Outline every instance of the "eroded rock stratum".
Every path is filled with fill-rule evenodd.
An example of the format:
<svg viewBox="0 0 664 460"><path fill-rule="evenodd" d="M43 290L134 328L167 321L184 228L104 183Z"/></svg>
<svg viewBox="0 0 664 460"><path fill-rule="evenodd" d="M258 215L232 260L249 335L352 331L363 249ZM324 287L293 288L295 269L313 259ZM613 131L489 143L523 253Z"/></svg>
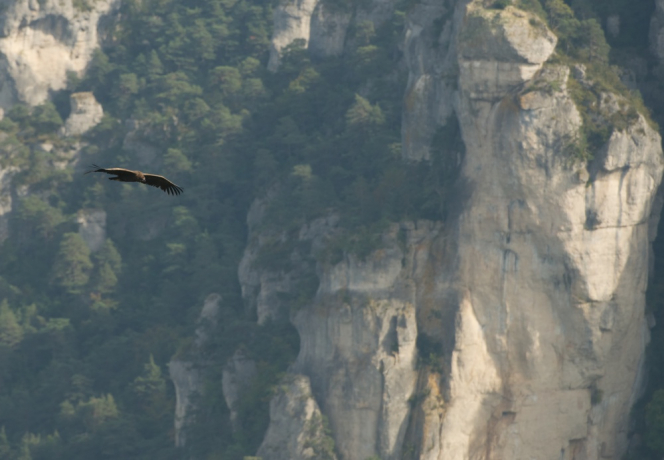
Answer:
<svg viewBox="0 0 664 460"><path fill-rule="evenodd" d="M445 222L406 222L394 225L383 236L382 246L363 261L348 253L337 264L315 263L319 288L310 302L293 310L276 292L294 289L303 276L302 254L293 253L294 271L270 272L251 265L263 238L254 232L239 274L249 307L261 314L288 315L300 333L302 350L291 372L308 377L316 403L329 422L340 460L415 458L425 460L506 459L619 459L627 448L629 413L642 388L644 352L649 336L644 311L650 253L661 206L654 204L664 167L660 136L641 115L632 113L588 162L571 156L583 130L582 118L569 90L570 84L593 86L583 69L548 63L558 39L538 17L515 8L487 9L479 1L455 2L422 1L409 12L404 52L410 75L404 105L403 143L405 160L426 160L435 130L455 119L466 147L455 196L458 211ZM314 247L336 230L332 217L303 228L298 238ZM622 113L628 102L613 94L602 93L598 113L607 119ZM286 458L267 454L282 450L296 432L278 439L267 436L261 449L267 460ZM273 424L284 415L273 413Z"/></svg>

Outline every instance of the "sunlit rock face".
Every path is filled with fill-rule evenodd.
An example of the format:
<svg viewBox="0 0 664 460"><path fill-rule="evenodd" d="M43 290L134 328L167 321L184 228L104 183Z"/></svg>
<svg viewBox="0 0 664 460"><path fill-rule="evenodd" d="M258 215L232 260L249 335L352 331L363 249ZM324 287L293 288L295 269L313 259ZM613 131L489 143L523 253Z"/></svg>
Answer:
<svg viewBox="0 0 664 460"><path fill-rule="evenodd" d="M319 459L336 460L332 444L326 438L324 420L318 405L312 395L309 380L305 375L288 375L278 388L270 404L270 426L256 456L264 460L315 460Z"/></svg>
<svg viewBox="0 0 664 460"><path fill-rule="evenodd" d="M48 0L44 1L30 0L7 0L3 2L4 11L0 20L0 72L2 84L0 88L0 107L7 108L18 102L37 105L45 102L51 92L65 88L69 71L80 77L92 58L94 50L98 48L100 43L99 27L101 19L119 7L119 0L97 0L93 1L79 0Z"/></svg>
<svg viewBox="0 0 664 460"><path fill-rule="evenodd" d="M270 58L268 65L268 69L276 71L279 65L280 56L283 49L296 40L304 40L305 44L309 40L311 19L314 9L320 0L290 0L279 5L274 9L274 25Z"/></svg>
<svg viewBox="0 0 664 460"><path fill-rule="evenodd" d="M408 12L404 51L409 77L405 95L402 131L403 158L407 161L428 161L436 132L454 121L465 146L451 200L454 208L446 222L402 222L384 232L380 246L363 259L347 253L334 262L308 259L301 246L285 257L314 264L318 287L307 302L290 303L300 284L274 281L302 279L302 269L263 270L250 264L259 250L261 235L252 234L241 269L240 280L250 312L277 311L289 316L302 338L300 353L290 372L309 377L312 396L329 421L340 460L416 458L421 460L558 459L620 459L627 448L629 413L643 386L644 349L650 337L644 315L650 253L661 204L654 205L664 166L659 135L640 114L620 125L589 162L573 156L582 128L582 118L569 92L571 69L579 85L593 85L583 68L548 63L558 39L538 17L510 6L503 9L486 8L483 1L453 2L423 0ZM621 116L628 101L604 91L596 115L605 119ZM308 233L310 241L324 242L335 234L335 222L305 226L319 230ZM275 404L270 429L285 413ZM277 291L285 295L262 297L261 293Z"/></svg>
<svg viewBox="0 0 664 460"><path fill-rule="evenodd" d="M71 112L67 119L61 133L67 136L77 136L85 133L98 124L101 120L103 116L103 108L97 101L92 92L81 92L71 94L70 99Z"/></svg>
<svg viewBox="0 0 664 460"><path fill-rule="evenodd" d="M271 314L276 315L285 308L299 333L301 341L299 355L290 372L307 376L311 383L312 395L329 422L340 458L362 460L376 455L385 459L401 459L418 377L417 363L418 303L433 305L428 300L433 282L428 258L432 254L431 245L442 229L437 224L423 221L392 226L384 235L380 248L362 259L348 253L335 263L317 262L315 268L319 280L318 288L305 303L276 302ZM286 285L274 283L278 279L289 279L293 290L302 285L293 281L301 279L302 266L296 266L290 271L277 272L248 263L255 259L261 239L255 236L246 251L241 270L243 292L250 309L256 309L260 320L262 311L271 311L264 306L279 296L263 295ZM311 241L311 253L318 253L327 238L335 234L336 218L328 217L313 222L300 229L300 241ZM303 259L295 249L289 257L295 261ZM278 430L274 423L280 417L274 414L269 430ZM427 307L422 307L421 314L431 314Z"/></svg>
<svg viewBox="0 0 664 460"><path fill-rule="evenodd" d="M644 315L644 295L647 281L652 205L662 174L661 138L640 115L624 130L617 130L589 164L571 159L565 149L579 134L582 120L567 90L568 68L544 64L555 46L555 38L537 19L513 8L489 11L471 1L458 32L459 89L455 106L466 149L462 175L468 194L458 219L456 287L460 301L449 378L449 397L440 430L440 438L422 458L440 459L489 458L620 458L626 449L629 412L640 390L644 348L649 338Z"/></svg>

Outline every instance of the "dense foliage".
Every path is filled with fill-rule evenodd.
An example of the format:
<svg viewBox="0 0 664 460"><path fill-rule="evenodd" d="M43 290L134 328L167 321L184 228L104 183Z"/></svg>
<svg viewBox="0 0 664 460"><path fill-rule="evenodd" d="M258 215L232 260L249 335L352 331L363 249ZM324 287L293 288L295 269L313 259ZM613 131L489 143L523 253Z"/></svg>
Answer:
<svg viewBox="0 0 664 460"><path fill-rule="evenodd" d="M125 0L107 46L96 54L84 79L71 78L67 90L54 96L53 102L33 109L16 105L0 123L3 166L17 166L18 195L10 224L11 236L0 249L0 459L166 459L192 455L196 458L240 459L255 452L267 425L267 409L272 388L298 352L298 335L288 323L258 326L242 305L236 270L247 240L246 215L253 198L272 194L264 225L287 233L294 231L305 221L335 209L346 232L336 243L361 255L370 252L383 225L406 218L445 219L447 189L457 171L438 145L462 151L457 124L451 123L434 138L432 165L404 165L400 160L401 99L405 83L400 47L409 0L399 1L392 19L376 30L369 21L352 28L348 42L353 44L342 57L313 62L298 41L289 47L276 74L265 71L274 0ZM634 8L629 0L600 1L514 0L517 6L542 14L560 37L560 58L585 63L601 75L629 49L646 57L646 8ZM188 349L203 299L213 291L223 295L221 318L205 349L206 385L188 434L188 453L173 448L174 393L166 366L171 357ZM83 139L82 162L162 171L187 191L176 199L148 187L107 182L52 165L66 164L79 139L62 138L58 132L68 111L68 93L92 90L107 114L101 123ZM219 382L222 365L238 347L257 362L257 378L246 387L239 407L239 430L232 430ZM78 232L78 221L94 208L106 210L108 239L93 253ZM640 422L655 441L664 430L662 396L657 392ZM614 12L627 18L619 35L606 42L600 26ZM650 394L664 386L664 378L654 377ZM591 125L584 143L595 142ZM329 2L345 9L353 2ZM146 167L141 156L155 154ZM260 263L276 263L265 253ZM498 9L513 2L495 2ZM617 87L614 77L602 79Z"/></svg>

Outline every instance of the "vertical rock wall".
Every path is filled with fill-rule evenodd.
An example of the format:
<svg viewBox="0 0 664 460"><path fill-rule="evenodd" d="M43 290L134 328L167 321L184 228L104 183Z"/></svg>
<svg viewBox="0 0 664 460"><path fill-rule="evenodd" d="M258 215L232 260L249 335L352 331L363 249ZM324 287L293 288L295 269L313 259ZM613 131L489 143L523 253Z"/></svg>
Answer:
<svg viewBox="0 0 664 460"><path fill-rule="evenodd" d="M63 89L66 85L68 71L81 76L91 59L94 51L100 44L99 24L102 18L116 10L119 5L119 0L47 0L43 1L31 0L7 1L3 3L5 9L0 20L0 107L7 109L17 102L37 105L45 102L51 92Z"/></svg>
<svg viewBox="0 0 664 460"><path fill-rule="evenodd" d="M362 262L350 255L334 265L318 264L316 270L320 284L314 299L290 315L301 336L301 352L291 371L309 377L313 396L330 424L340 460L413 458L430 460L501 459L619 459L627 449L629 412L642 387L644 350L649 336L644 314L650 250L659 211L652 206L664 170L660 137L641 115L630 118L587 163L570 156L582 132L582 119L568 89L570 68L546 63L556 46L556 37L538 17L515 8L487 9L481 1L438 2L423 0L408 13L404 52L409 74L403 114L402 141L405 160L426 160L437 129L456 119L467 151L456 188L458 211L445 225L425 222L403 223L384 234L382 247ZM249 308L270 309L261 293L270 291L269 274L253 271L245 260L241 277ZM602 92L597 116L606 120L623 115L628 102L615 95ZM581 67L574 69L578 84L593 87ZM256 239L247 250L248 261L256 251ZM281 418L275 405L271 428ZM266 452L272 442L267 436L260 452ZM286 279L289 272L272 275Z"/></svg>

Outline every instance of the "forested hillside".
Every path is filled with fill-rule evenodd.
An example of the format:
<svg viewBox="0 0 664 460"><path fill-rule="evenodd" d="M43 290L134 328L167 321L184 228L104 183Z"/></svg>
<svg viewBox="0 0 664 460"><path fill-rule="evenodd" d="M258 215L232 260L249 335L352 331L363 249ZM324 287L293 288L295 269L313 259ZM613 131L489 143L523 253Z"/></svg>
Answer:
<svg viewBox="0 0 664 460"><path fill-rule="evenodd" d="M334 210L344 231L317 257L332 262L344 250L363 257L375 249L381 231L390 223L410 219L444 221L456 199L448 194L459 167L445 158L446 152L463 150L457 126L453 122L436 134L431 163L404 163L401 157L402 102L406 80L402 47L405 17L418 0L400 0L391 19L377 29L368 21L351 29L343 56L316 60L297 42L289 46L276 73L267 72L273 9L279 0L124 0L104 48L98 51L83 78L71 77L66 90L53 94L52 101L38 107L14 106L0 123L0 165L17 168L13 184L18 192L7 238L0 248L0 454L1 460L220 458L234 460L255 454L268 425L268 407L275 385L299 351L299 336L290 323L259 324L244 308L236 271L247 242L247 214L253 199L269 196L265 225L286 235L296 233L303 223ZM617 76L635 55L648 60L648 24L654 2L622 0L541 0L500 1L493 6L501 9L512 3L541 15L559 37L557 59L563 63L585 62L599 81L640 103L636 88L627 89ZM188 428L186 448L175 449L173 422L175 396L166 365L172 357L189 351L203 300L212 292L222 295L220 320L205 348L205 391L200 396L194 422ZM662 300L664 245L656 244L657 267L649 305L658 321L650 351L651 377L645 398L635 412L636 428L644 437L642 459L664 454L664 375L661 370L664 323ZM222 366L239 347L257 363L257 377L246 385L239 412L240 429L233 431L220 383ZM103 175L82 175L88 163L162 173L186 190L177 198L143 185L108 182ZM106 112L101 123L81 138L63 136L60 130L69 113L69 94L91 90ZM82 210L106 210L108 239L93 253L78 232L77 218ZM578 161L587 161L612 132L595 125L590 108L585 115L585 136L567 152ZM656 122L664 116L660 85L651 78L638 82ZM276 243L260 254L259 263L280 268L292 248ZM605 40L601 27L613 13L623 17L620 33ZM157 155L143 157L125 143L128 132ZM354 9L360 2L325 0L341 9ZM580 107L594 96L578 90ZM61 156L82 146L74 162Z"/></svg>

